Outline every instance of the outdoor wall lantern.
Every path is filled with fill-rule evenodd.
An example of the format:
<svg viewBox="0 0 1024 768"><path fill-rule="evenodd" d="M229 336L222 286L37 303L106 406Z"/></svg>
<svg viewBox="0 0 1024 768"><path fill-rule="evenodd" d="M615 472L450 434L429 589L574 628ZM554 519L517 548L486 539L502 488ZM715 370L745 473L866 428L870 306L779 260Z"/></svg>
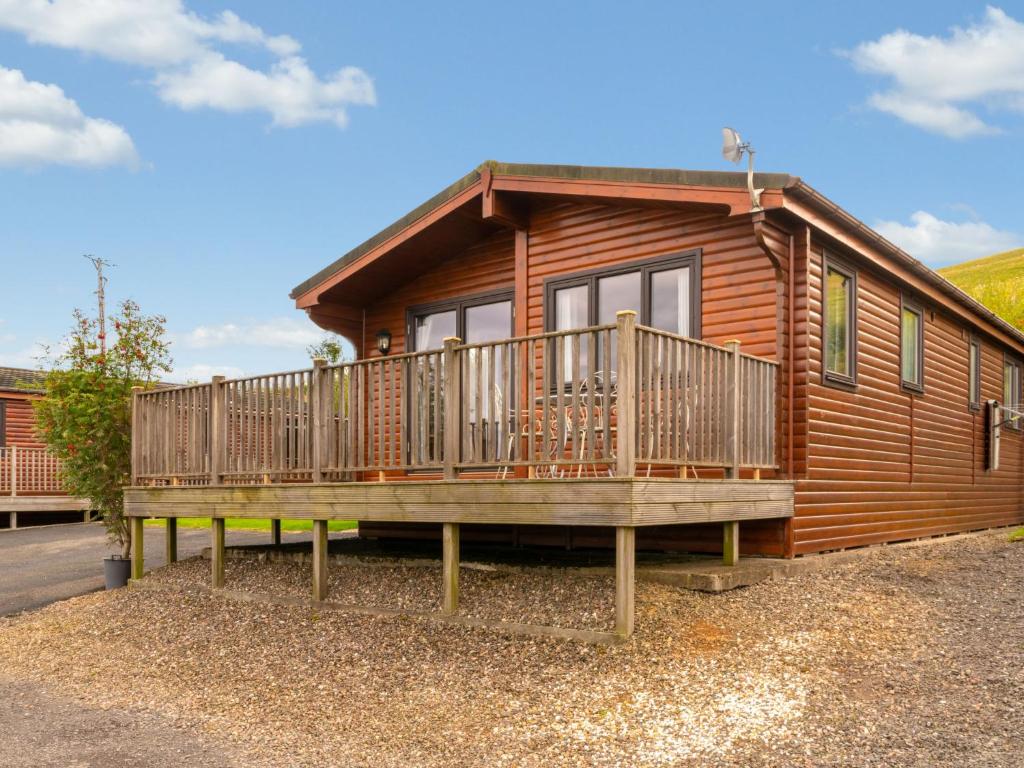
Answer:
<svg viewBox="0 0 1024 768"><path fill-rule="evenodd" d="M376 333L377 347L382 356L386 356L389 354L391 346L392 335L390 331L386 329L381 329Z"/></svg>

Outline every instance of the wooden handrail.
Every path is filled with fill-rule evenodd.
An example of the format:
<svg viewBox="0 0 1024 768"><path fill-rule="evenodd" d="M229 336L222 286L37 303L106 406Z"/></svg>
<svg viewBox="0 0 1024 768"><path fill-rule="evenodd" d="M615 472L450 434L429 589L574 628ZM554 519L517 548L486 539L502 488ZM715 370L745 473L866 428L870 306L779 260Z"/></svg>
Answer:
<svg viewBox="0 0 1024 768"><path fill-rule="evenodd" d="M615 323L470 344L450 337L442 348L328 365L320 359L309 369L232 379L165 390L136 391L133 396L133 483L244 484L289 481L322 482L361 479L364 473L431 471L451 480L470 470L535 477L629 476L658 467L691 468L718 467L734 478L742 470L775 467L775 397L778 363L742 353L739 341L720 346L639 325L635 313L622 312Z"/></svg>

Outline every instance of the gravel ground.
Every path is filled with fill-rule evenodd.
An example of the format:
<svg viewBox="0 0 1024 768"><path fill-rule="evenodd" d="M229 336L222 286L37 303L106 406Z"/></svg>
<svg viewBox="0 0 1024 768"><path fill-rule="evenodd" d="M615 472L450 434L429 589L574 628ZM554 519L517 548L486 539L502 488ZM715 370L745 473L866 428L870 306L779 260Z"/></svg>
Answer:
<svg viewBox="0 0 1024 768"><path fill-rule="evenodd" d="M0 671L23 682L53 686L87 706L160 717L255 766L955 766L1022 766L1024 708L1024 544L1008 544L1005 531L914 546L878 548L832 570L711 596L653 584L638 584L637 634L629 644L610 648L542 638L524 638L405 617L385 618L232 601L207 595L125 590L85 596L0 622ZM598 628L610 609L611 580L466 571L463 576L466 611L495 618ZM345 568L332 574L335 598L391 607L432 607L439 575L429 568ZM309 571L286 564L228 563L229 587L306 594ZM206 584L206 563L186 562L154 574L153 579Z"/></svg>

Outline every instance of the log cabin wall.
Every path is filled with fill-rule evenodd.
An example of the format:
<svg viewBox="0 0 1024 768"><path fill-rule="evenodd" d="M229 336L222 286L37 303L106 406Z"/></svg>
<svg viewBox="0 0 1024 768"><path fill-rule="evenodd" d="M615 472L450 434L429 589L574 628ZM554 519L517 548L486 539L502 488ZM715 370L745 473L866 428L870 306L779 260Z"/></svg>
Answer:
<svg viewBox="0 0 1024 768"><path fill-rule="evenodd" d="M4 431L0 445L23 447L40 448L45 447L35 432L35 418L31 401L37 397L20 393L0 392L0 402L4 411L3 424Z"/></svg>
<svg viewBox="0 0 1024 768"><path fill-rule="evenodd" d="M984 413L968 408L968 341L972 329L923 301L924 312L924 394L913 394L900 387L900 288L890 279L864 268L857 269L857 386L851 391L822 383L822 244L813 243L807 265L807 308L802 329L806 334L806 378L801 400L806 400L807 428L806 460L796 466L794 555L1010 524L1022 521L1024 462L1021 433L1005 428L1002 433L1000 470L991 473L984 470ZM1003 346L982 335L981 400L1003 400Z"/></svg>
<svg viewBox="0 0 1024 768"><path fill-rule="evenodd" d="M562 202L535 210L529 224L526 284L527 333L545 331L545 282L552 278L701 249L701 337L717 345L734 338L742 341L745 353L777 359L785 343L785 328L780 325L786 306L775 269L756 240L750 218L689 213L663 208L635 208ZM411 306L515 287L515 235L503 231L448 259L367 308L362 357L377 356L375 333L381 327L392 331L392 353L407 352L406 311ZM642 532L640 546L703 551L721 551L721 526L687 526ZM611 533L595 529L560 531L520 529L516 531L490 530L485 535L525 543L555 543L579 546L608 544ZM783 555L787 530L782 520L745 523L742 544L744 553ZM769 237L772 247L785 259L789 234L773 227ZM366 536L398 532L397 526L367 525L360 528ZM403 534L435 536L434 527L402 526ZM718 470L708 476L722 476Z"/></svg>

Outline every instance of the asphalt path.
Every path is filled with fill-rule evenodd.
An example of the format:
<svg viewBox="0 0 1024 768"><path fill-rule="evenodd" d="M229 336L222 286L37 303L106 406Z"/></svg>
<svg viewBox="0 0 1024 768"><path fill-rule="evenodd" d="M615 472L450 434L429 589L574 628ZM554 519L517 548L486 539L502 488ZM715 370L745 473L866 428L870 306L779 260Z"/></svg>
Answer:
<svg viewBox="0 0 1024 768"><path fill-rule="evenodd" d="M109 542L102 523L72 524L25 527L14 529L0 529L0 615L7 615L41 607L50 603L100 589L104 587L102 559L118 552L119 548ZM209 545L210 534L209 530L178 527L178 557L183 558L199 554L202 548ZM145 526L145 564L147 569L164 565L164 530L162 526ZM227 544L269 543L269 532L227 530ZM287 541L310 540L307 534L287 534Z"/></svg>

